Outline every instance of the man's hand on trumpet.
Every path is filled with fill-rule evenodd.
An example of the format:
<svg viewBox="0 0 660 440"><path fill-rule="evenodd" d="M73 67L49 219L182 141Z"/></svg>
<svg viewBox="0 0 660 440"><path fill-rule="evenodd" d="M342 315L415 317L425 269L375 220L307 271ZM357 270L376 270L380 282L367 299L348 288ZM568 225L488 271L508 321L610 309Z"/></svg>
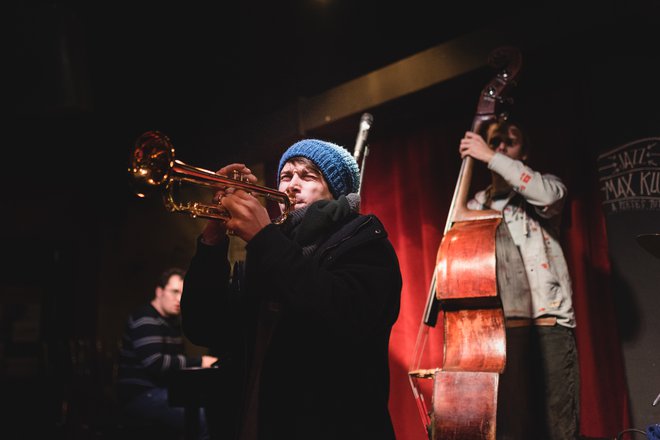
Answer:
<svg viewBox="0 0 660 440"><path fill-rule="evenodd" d="M247 242L265 226L271 223L267 210L263 206L255 197L245 191L229 187L218 191L214 195L213 202L222 205L229 213L231 217L228 221L214 220L209 220L202 234L202 240L205 244L212 245L218 244L225 239L227 232L238 236ZM233 177L236 172L240 174L241 179L253 183L257 183L257 178L245 164L233 163L218 170L216 174Z"/></svg>
<svg viewBox="0 0 660 440"><path fill-rule="evenodd" d="M248 242L262 229L266 226L271 224L271 219L265 207L261 204L259 200L244 190L229 188L222 200L223 206L231 213L231 218L226 223L226 227L228 231Z"/></svg>

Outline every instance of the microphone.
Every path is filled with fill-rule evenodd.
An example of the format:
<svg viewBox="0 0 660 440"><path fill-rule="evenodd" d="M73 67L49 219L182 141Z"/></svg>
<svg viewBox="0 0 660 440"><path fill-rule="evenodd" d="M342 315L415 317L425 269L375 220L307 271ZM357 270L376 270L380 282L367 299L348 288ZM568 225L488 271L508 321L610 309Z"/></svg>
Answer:
<svg viewBox="0 0 660 440"><path fill-rule="evenodd" d="M354 159L358 162L363 152L367 138L369 130L373 122L373 116L369 113L364 113L361 118L359 129L354 149Z"/></svg>

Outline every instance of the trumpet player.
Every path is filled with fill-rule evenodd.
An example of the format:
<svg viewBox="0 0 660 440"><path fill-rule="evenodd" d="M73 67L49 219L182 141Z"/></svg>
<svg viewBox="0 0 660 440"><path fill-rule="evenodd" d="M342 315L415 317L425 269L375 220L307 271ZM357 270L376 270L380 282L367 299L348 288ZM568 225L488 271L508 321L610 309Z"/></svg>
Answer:
<svg viewBox="0 0 660 440"><path fill-rule="evenodd" d="M209 422L211 428L220 426L224 437L244 440L307 439L395 439L388 408L389 388L388 346L391 329L398 316L402 280L397 257L382 224L374 214L359 214L359 168L353 156L340 145L317 139L305 139L291 145L280 158L277 173L278 189L289 196L293 209L283 224L274 224L264 206L248 192L230 188L216 193L216 199L230 214L228 221L210 219L197 242L197 249L188 269L182 301L182 321L185 334L194 343L213 348L226 372L231 375L231 390L216 390L227 396L226 403ZM234 234L247 242L244 274L238 283L229 284L228 234ZM251 183L257 179L244 164L233 163L220 169L217 174L228 175L238 170Z"/></svg>

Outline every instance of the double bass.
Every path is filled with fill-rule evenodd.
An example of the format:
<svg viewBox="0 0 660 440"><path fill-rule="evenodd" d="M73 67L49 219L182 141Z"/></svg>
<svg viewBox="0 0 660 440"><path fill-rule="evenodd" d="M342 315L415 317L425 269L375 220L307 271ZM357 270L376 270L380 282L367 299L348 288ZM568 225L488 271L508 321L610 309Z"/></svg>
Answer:
<svg viewBox="0 0 660 440"><path fill-rule="evenodd" d="M503 214L494 210L471 210L466 208L474 164L473 158L466 156L462 161L435 267L409 373L409 378L421 417L430 439L495 440L499 375L504 371L506 360L505 318L498 290L497 267L497 243ZM491 52L488 63L499 69L498 73L482 90L471 130L479 133L500 115L502 104L510 103L507 93L514 84L521 68L521 56L518 49L511 47L500 47ZM438 365L430 364L426 351L429 340L429 330L438 324L438 318L442 318L442 346ZM431 408L426 405L430 394Z"/></svg>

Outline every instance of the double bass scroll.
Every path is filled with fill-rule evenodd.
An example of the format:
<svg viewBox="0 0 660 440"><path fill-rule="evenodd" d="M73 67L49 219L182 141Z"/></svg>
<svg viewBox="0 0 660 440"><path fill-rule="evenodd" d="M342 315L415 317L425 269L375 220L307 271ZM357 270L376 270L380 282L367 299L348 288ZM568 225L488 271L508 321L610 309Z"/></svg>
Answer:
<svg viewBox="0 0 660 440"><path fill-rule="evenodd" d="M504 369L506 361L505 319L498 291L496 263L496 236L502 217L500 212L492 210L471 211L467 206L474 160L467 155L462 162L443 236L437 255L436 265L409 373L409 377L422 419L430 439L479 440L494 440L496 431L497 398L499 375ZM493 50L490 56L489 63L499 69L498 74L483 88L470 131L479 132L498 116L500 105L510 101L506 94L515 81L521 67L521 54L516 48L504 47ZM439 364L426 364L425 352L429 341L429 328L437 326L438 318L442 318L442 346L440 350L442 358ZM427 408L424 390L432 379L430 395L431 409Z"/></svg>

